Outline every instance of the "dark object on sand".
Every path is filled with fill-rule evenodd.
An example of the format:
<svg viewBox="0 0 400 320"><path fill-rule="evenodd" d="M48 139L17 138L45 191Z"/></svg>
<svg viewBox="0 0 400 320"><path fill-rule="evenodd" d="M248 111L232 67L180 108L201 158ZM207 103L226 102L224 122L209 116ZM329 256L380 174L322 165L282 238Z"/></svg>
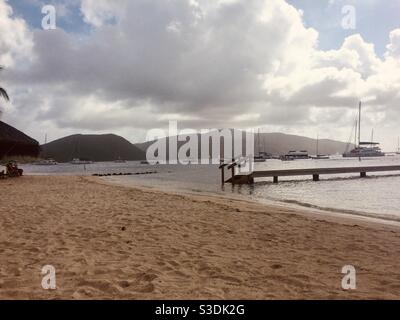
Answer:
<svg viewBox="0 0 400 320"><path fill-rule="evenodd" d="M16 162L8 162L6 166L6 175L9 177L19 177L23 175L23 170L18 168L18 166Z"/></svg>
<svg viewBox="0 0 400 320"><path fill-rule="evenodd" d="M126 173L109 173L99 174L101 173L92 174L92 176L102 177L109 176L122 176L139 175L143 175L154 174L159 173L156 171L149 171L147 172Z"/></svg>

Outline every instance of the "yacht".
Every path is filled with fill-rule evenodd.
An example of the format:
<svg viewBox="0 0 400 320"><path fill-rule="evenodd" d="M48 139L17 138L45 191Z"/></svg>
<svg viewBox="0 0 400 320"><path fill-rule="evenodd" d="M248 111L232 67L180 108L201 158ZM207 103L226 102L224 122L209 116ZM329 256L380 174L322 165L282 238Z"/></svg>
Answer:
<svg viewBox="0 0 400 320"><path fill-rule="evenodd" d="M267 162L266 161L267 159L271 159L271 156L266 152L261 151L261 148L260 129L258 129L257 140L257 154L255 154L253 158L255 163Z"/></svg>
<svg viewBox="0 0 400 320"><path fill-rule="evenodd" d="M254 158L254 162L258 163L262 162L266 162L266 161L265 157L264 159L262 155L255 155Z"/></svg>
<svg viewBox="0 0 400 320"><path fill-rule="evenodd" d="M53 165L58 165L58 164L54 159L50 158L46 159L43 159L34 163L36 165L48 166Z"/></svg>
<svg viewBox="0 0 400 320"><path fill-rule="evenodd" d="M368 157L382 157L386 155L380 150L379 143L367 142L360 142L358 146L352 150L343 154L343 157L346 158L357 157L355 158Z"/></svg>
<svg viewBox="0 0 400 320"><path fill-rule="evenodd" d="M316 155L310 157L314 160L325 160L330 159L330 156L322 154L319 153L319 136L317 136L316 147Z"/></svg>
<svg viewBox="0 0 400 320"><path fill-rule="evenodd" d="M326 155L321 155L319 154L315 156L310 157L314 160L326 160L330 159L330 156Z"/></svg>
<svg viewBox="0 0 400 320"><path fill-rule="evenodd" d="M359 117L356 127L357 130L358 128L358 144L356 141L356 147L353 149L344 153L343 156L345 158L352 158L373 157L381 157L385 156L385 155L379 146L381 144L377 142L373 142L373 135L370 142L362 142L361 139L361 107L362 105L360 101L359 106L359 110L358 119Z"/></svg>
<svg viewBox="0 0 400 320"><path fill-rule="evenodd" d="M74 158L70 163L70 164L79 165L88 164L92 164L93 162L89 160L83 160L78 158Z"/></svg>
<svg viewBox="0 0 400 320"><path fill-rule="evenodd" d="M286 161L291 160L306 159L310 159L310 157L308 153L308 151L304 150L300 150L302 151L290 151L286 154L281 157L281 159Z"/></svg>

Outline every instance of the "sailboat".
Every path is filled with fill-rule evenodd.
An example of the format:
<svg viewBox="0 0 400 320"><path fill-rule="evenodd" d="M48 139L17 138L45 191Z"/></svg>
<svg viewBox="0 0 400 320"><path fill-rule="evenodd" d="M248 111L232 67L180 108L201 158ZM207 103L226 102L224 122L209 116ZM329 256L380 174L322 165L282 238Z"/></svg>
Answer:
<svg viewBox="0 0 400 320"><path fill-rule="evenodd" d="M260 152L261 147L260 144L260 129L258 129L257 140L257 147L258 151L256 155L254 155L254 162L266 162L266 159L264 154Z"/></svg>
<svg viewBox="0 0 400 320"><path fill-rule="evenodd" d="M398 137L398 144L396 154L398 154L399 156L400 152L400 137Z"/></svg>
<svg viewBox="0 0 400 320"><path fill-rule="evenodd" d="M91 164L94 162L90 160L91 159L76 157L74 157L69 163L73 165L82 165ZM75 148L74 155L79 154L78 140L76 140L75 144Z"/></svg>
<svg viewBox="0 0 400 320"><path fill-rule="evenodd" d="M47 157L45 158L40 160L33 163L35 165L43 166L47 166L58 165L57 161L56 161L52 158L47 158ZM47 134L45 134L45 140L44 145L47 145ZM46 153L43 154L46 155Z"/></svg>
<svg viewBox="0 0 400 320"><path fill-rule="evenodd" d="M359 106L359 110L357 126L358 132L358 142L355 148L352 150L343 154L343 157L348 158L355 157L353 158L372 157L381 157L386 155L381 151L380 146L379 148L380 143L371 141L369 142L361 142L361 114L362 104L360 101Z"/></svg>
<svg viewBox="0 0 400 320"><path fill-rule="evenodd" d="M126 163L126 160L125 160L120 157L118 157L115 161L114 159L114 163Z"/></svg>
<svg viewBox="0 0 400 320"><path fill-rule="evenodd" d="M330 159L330 157L326 155L320 154L319 153L319 137L317 134L316 147L316 156L312 156L311 158L315 160L325 160Z"/></svg>
<svg viewBox="0 0 400 320"><path fill-rule="evenodd" d="M73 158L72 162L71 160L70 163L71 164L75 165L79 165L92 164L93 162L94 161L79 158Z"/></svg>
<svg viewBox="0 0 400 320"><path fill-rule="evenodd" d="M119 155L118 157L115 158L114 163L126 163L126 160ZM118 149L120 149L119 147ZM119 150L118 153L119 154Z"/></svg>
<svg viewBox="0 0 400 320"><path fill-rule="evenodd" d="M58 162L56 161L52 158L45 158L47 159L43 159L39 161L33 163L34 165L47 166L54 165L58 165Z"/></svg>

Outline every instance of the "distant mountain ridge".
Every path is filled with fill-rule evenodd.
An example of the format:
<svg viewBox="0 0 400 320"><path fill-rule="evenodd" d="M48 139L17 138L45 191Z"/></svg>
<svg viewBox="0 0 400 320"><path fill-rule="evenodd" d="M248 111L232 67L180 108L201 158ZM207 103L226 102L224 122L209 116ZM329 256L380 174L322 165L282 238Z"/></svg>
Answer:
<svg viewBox="0 0 400 320"><path fill-rule="evenodd" d="M317 139L314 139L302 136L279 133L260 133L260 149L274 155L281 155L293 150L307 150L311 156L317 153ZM351 148L355 145L344 142L328 139L319 139L318 144L318 153L327 155L342 154L347 148ZM255 146L257 149L257 136L256 134L255 142Z"/></svg>
<svg viewBox="0 0 400 320"><path fill-rule="evenodd" d="M151 141L142 143L134 144L123 138L114 134L96 135L86 135L78 134L65 137L51 142L41 146L42 150L41 155L42 158L53 158L59 162L68 162L75 158L88 159L94 161L113 161L120 158L126 160L142 160L146 159L146 149L156 141ZM317 140L301 136L278 133L260 133L260 143L258 144L258 134L255 134L255 152L258 153L258 145L260 146L260 151L264 151L274 155L281 155L293 150L307 150L311 156L316 153ZM326 139L320 139L319 144L318 153L330 155L338 153L341 154L348 148L354 145L343 142ZM178 150L182 145L186 142L178 142ZM168 144L169 138L164 138L160 141L165 140ZM201 147L201 141L199 144L199 152ZM200 136L198 135L200 141Z"/></svg>
<svg viewBox="0 0 400 320"><path fill-rule="evenodd" d="M53 141L42 146L41 158L52 158L59 162L68 162L75 158L88 159L94 161L113 161L118 159L131 160L140 160L145 159L145 152L134 145L127 140L119 136L113 134L95 135L86 135L79 134L69 136Z"/></svg>
<svg viewBox="0 0 400 320"><path fill-rule="evenodd" d="M258 134L255 134L254 140L255 142L255 152L264 151L276 156L285 154L291 151L297 151L304 150L308 151L311 156L317 153L317 139L314 139L302 136L279 133L260 133L260 142L258 145ZM354 147L353 144L327 139L319 139L318 144L318 154L327 154L325 155L341 154L346 151L346 149ZM156 141L147 142L135 144L140 150L146 151L149 146ZM184 142L178 142L178 149ZM168 144L169 138L162 138L166 140ZM199 141L201 141L200 137L198 134Z"/></svg>

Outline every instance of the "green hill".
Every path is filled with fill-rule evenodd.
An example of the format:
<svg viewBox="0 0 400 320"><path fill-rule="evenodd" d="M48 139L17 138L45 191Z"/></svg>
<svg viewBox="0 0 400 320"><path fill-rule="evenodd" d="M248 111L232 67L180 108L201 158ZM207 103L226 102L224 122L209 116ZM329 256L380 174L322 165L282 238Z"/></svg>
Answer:
<svg viewBox="0 0 400 320"><path fill-rule="evenodd" d="M112 161L120 158L126 160L140 160L145 159L145 152L138 148L122 137L113 134L97 135L83 135L79 134L62 138L43 145L42 146L41 158L52 158L59 162L68 162L75 158L85 159L95 161Z"/></svg>

